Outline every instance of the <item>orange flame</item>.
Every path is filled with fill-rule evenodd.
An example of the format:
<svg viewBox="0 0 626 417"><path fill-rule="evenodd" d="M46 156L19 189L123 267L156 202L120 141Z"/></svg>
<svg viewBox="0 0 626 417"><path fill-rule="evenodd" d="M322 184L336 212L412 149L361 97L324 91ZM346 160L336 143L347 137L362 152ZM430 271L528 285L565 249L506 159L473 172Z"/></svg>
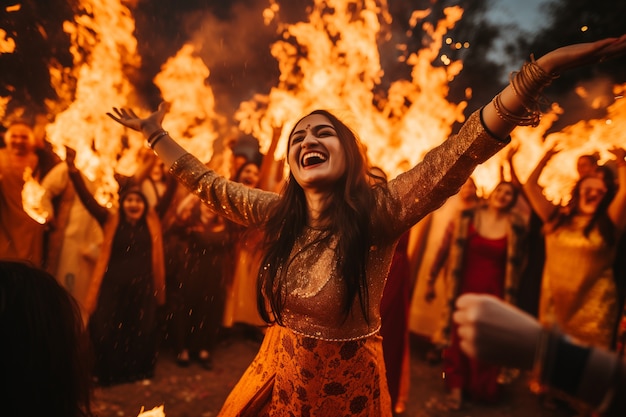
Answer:
<svg viewBox="0 0 626 417"><path fill-rule="evenodd" d="M66 98L69 93L64 90L68 80L75 80L74 96L70 104L56 115L55 121L47 127L47 134L57 153L64 158L66 145L77 150L76 165L92 180L100 180L96 197L101 204L114 205L117 186L113 176L115 171L128 175L132 174L136 152L144 143L139 135L128 134L128 146L122 146L122 139L127 133L123 127L111 121L105 114L103 107L110 103L126 103L135 93L132 85L124 74L127 67L138 68L140 63L136 49L136 41L133 36L134 22L130 12L120 1L102 0L82 0L81 5L84 12L76 16L74 22L68 22L63 26L72 39L72 51L74 58L74 69L69 75L53 67L51 73L59 96ZM86 57L81 51L88 50Z"/></svg>
<svg viewBox="0 0 626 417"><path fill-rule="evenodd" d="M556 118L554 112L544 116L542 123L538 128L517 128L512 135L514 140L522 144L519 155L513 163L524 162L516 166L522 180L528 176L545 151L547 147L556 143L561 151L553 157L544 170L539 181L544 188L546 196L553 201L559 202L569 198L569 192L577 179L576 163L578 156L598 152L600 156L600 163L605 163L611 160L612 156L608 150L614 147L624 147L623 133L626 128L626 101L623 96L626 91L626 84L613 86L613 102L607 109L607 116L601 119L582 120L555 133L551 133L544 140L543 135L547 129ZM597 101L606 101L606 98L596 98L591 99Z"/></svg>
<svg viewBox="0 0 626 417"><path fill-rule="evenodd" d="M218 137L218 131L225 123L225 118L215 113L215 99L212 90L207 82L210 72L200 57L194 56L195 50L194 46L187 44L181 48L175 56L171 58L163 65L162 70L155 78L155 84L160 88L163 98L171 104L171 108L164 125L171 134L178 139L185 148L202 160L207 162L213 157L213 146ZM215 167L218 171L224 174L228 172L228 167Z"/></svg>
<svg viewBox="0 0 626 417"><path fill-rule="evenodd" d="M391 178L420 161L426 152L447 138L454 122L462 121L466 103L450 103L447 99L448 85L462 69L462 63L440 54L447 32L462 18L463 11L459 6L445 8L443 19L434 24L425 21L431 10L416 10L409 21L414 28L420 25L431 41L430 45L408 56L405 62L411 69L411 79L393 81L386 92L380 95L383 73L378 48L391 21L386 0L363 0L359 2L336 0L314 0L307 21L278 25L282 39L271 46L271 53L279 63L280 79L268 94L258 94L240 104L235 116L241 130L258 138L262 153L269 148L274 126L282 126L285 136L299 117L317 108L327 108L354 127L366 146L372 163L383 168ZM131 176L136 166L136 155L145 145L143 137L109 120L103 112L114 106L142 107L131 84L125 75L125 68L139 68L132 14L121 0L80 0L83 12L64 26L73 43L74 67L71 72L52 65L50 73L60 100L49 105L57 119L47 127L47 133L57 152L63 157L65 144L77 149L77 165L89 178L101 180L98 196L101 203L114 204L117 185L113 178L114 171ZM546 133L562 110L555 105L536 129L518 128L512 137L522 145L514 163L522 180L527 176L548 143L556 140L565 148L546 169L541 181L550 197L559 201L566 195L575 175L573 167L577 154L599 151L603 161L609 160L609 146L620 146L620 135L626 127L625 101L602 98L588 87L576 89L595 109L608 106L608 116L601 120L582 121L546 138ZM223 156L216 167L223 174L228 173L228 148L218 139L226 126L225 117L216 113L214 95L207 81L210 71L195 54L199 46L188 44L166 62L154 80L164 99L172 104L165 126L184 146L203 160ZM490 190L498 180L501 158L495 157L476 169L475 177L481 189ZM278 18L280 10L278 3L271 1L263 13L266 24ZM274 156L277 160L285 154L286 143L284 136ZM0 33L0 49L11 49L5 34ZM615 86L614 97L622 97L626 86ZM6 102L0 101L0 112L5 112Z"/></svg>
<svg viewBox="0 0 626 417"><path fill-rule="evenodd" d="M278 60L281 73L278 86L267 95L256 95L252 100L242 103L236 115L242 130L259 138L262 152L268 149L273 125L283 126L285 135L299 117L317 108L326 108L336 113L354 127L366 146L372 163L380 166L392 177L419 161L428 150L446 138L454 121L462 120L465 103L455 105L446 100L448 82L461 70L461 62L453 62L449 65L434 66L444 35L462 15L462 9L455 7L446 9L446 18L436 26L424 24L424 28L433 39L432 46L410 56L407 62L413 68L411 81L401 80L392 83L385 98L376 97L374 91L380 84L383 72L378 51L378 42L383 26L391 22L385 1L364 1L357 6L339 0L327 1L316 0L309 15L309 21L285 26L282 33L283 39L272 46L272 53ZM284 156L286 146L283 140L275 158ZM414 22L428 15L427 11L414 14ZM275 16L277 7L273 4L271 12L266 11L266 15Z"/></svg>

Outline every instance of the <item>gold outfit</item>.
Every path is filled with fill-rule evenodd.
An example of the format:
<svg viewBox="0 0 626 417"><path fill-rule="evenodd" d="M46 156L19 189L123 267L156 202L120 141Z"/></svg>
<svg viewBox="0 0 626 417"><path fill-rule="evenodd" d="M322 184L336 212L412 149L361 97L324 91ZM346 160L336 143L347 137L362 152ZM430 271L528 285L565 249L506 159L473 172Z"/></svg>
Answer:
<svg viewBox="0 0 626 417"><path fill-rule="evenodd" d="M614 326L618 317L618 308L617 291L613 275L613 265L616 254L616 246L607 246L596 227L591 232L588 238L582 232L589 218L579 216L573 218L572 224L560 227L546 235L546 259L542 283L540 310L540 320L546 324L556 324L560 330L584 343L610 348Z"/></svg>
<svg viewBox="0 0 626 417"><path fill-rule="evenodd" d="M369 305L369 322L364 318L357 299L346 319L341 312L345 289L341 277L335 269L337 236L307 245L329 231L306 227L297 238L286 271L288 285L283 322L284 326L271 326L257 356L226 401L220 416L247 416L320 415L391 416L391 405L387 389L381 343L379 306L386 278L397 241L403 233L457 191L476 166L502 148L506 143L495 139L484 130L477 111L468 120L459 133L428 153L420 164L388 183L388 193L380 190L373 210L389 221L386 225L372 224L373 235L367 265ZM274 193L246 187L219 176L191 155L187 154L174 163L170 170L180 181L220 215L243 225L263 225L272 205L280 196Z"/></svg>

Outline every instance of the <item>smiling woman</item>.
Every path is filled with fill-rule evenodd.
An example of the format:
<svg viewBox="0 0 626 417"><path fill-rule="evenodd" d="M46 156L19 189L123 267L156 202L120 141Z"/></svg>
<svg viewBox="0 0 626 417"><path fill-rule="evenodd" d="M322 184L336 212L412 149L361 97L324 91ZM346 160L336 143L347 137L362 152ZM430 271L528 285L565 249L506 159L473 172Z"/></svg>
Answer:
<svg viewBox="0 0 626 417"><path fill-rule="evenodd" d="M319 111L304 118L296 125L290 139L288 149L288 162L294 177L303 187L322 190L329 185L333 183L343 175L346 168L346 157L344 153L344 147L330 119L335 117L325 112ZM311 207L311 211L318 211L320 207ZM312 218L311 220L314 224L318 219Z"/></svg>
<svg viewBox="0 0 626 417"><path fill-rule="evenodd" d="M626 227L626 187L621 186L616 190L614 178L605 171L592 171L577 182L571 193L571 198L567 206L561 208L554 205L546 199L538 182L541 173L548 162L558 151L553 146L545 154L529 177L524 187L532 206L546 226L546 257L542 283L539 317L544 324L555 325L563 331L586 343L607 348L613 347L615 330L619 314L618 307L620 303L613 270L618 240ZM626 150L615 147L612 151L618 168L618 184L626 184Z"/></svg>
<svg viewBox="0 0 626 417"><path fill-rule="evenodd" d="M386 378L381 335L380 302L397 242L405 232L459 189L476 167L505 146L510 132L519 124L535 124L539 118L538 95L561 71L626 51L626 36L617 38L559 48L524 66L512 82L494 100L469 117L457 134L429 152L419 164L385 184L371 188L367 172L368 162L358 139L348 126L326 110L314 111L298 121L289 136L289 178L280 194L249 188L221 177L175 142L163 129L162 122L169 108L165 102L147 118L138 117L131 109L116 109L108 115L125 126L142 132L146 138L159 137L152 147L177 179L206 203L212 211L242 225L261 228L265 234L264 256L257 283L257 300L261 315L270 324L259 352L225 402L220 416L351 415L365 417L387 417L393 414Z"/></svg>
<svg viewBox="0 0 626 417"><path fill-rule="evenodd" d="M495 402L500 396L498 379L500 368L484 362L472 360L460 351L458 330L452 323L452 309L446 306L452 306L461 295L467 293L490 294L514 304L518 285L525 258L525 238L527 227L520 215L513 211L519 192L511 182L500 182L490 195L486 204L462 211L459 216L450 222L431 270L426 297L429 302L435 297L435 282L444 266L445 261L449 259L445 269L445 298L442 331L447 346L443 353L443 374L450 393L444 406L453 410L458 410L463 406L464 395L475 401Z"/></svg>
<svg viewBox="0 0 626 417"><path fill-rule="evenodd" d="M73 163L74 158L68 158L67 163L70 178L83 205L99 223L103 231L103 244L94 268L93 276L82 306L87 315L89 332L95 353L94 375L99 385L109 385L151 378L155 368L157 349L157 308L165 302L165 270L161 225L157 211L151 207L138 185L129 185L120 192L120 208L110 209L100 206L88 189L80 173ZM163 198L159 203L167 205L168 198Z"/></svg>

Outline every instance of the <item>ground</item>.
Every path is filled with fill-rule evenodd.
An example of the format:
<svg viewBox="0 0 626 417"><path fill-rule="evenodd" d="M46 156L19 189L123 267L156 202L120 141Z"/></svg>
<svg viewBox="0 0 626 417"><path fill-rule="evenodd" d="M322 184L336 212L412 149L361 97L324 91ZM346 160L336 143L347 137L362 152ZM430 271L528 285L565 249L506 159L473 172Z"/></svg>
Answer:
<svg viewBox="0 0 626 417"><path fill-rule="evenodd" d="M178 367L173 353L164 348L160 354L154 378L151 380L96 389L93 407L99 417L136 417L144 406L146 411L162 405L166 417L212 417L217 415L226 397L256 353L260 343L241 336L233 336L221 342L216 348L213 354L213 370L205 370L198 364L192 362L188 368ZM445 395L440 365L427 362L420 343L412 343L410 400L403 417L470 417L474 416L487 417L565 417L570 415L562 410L550 410L540 405L537 397L528 390L527 375L523 373L509 385L504 386L502 400L495 405L467 404L462 411L443 411L428 406L433 398L440 398Z"/></svg>

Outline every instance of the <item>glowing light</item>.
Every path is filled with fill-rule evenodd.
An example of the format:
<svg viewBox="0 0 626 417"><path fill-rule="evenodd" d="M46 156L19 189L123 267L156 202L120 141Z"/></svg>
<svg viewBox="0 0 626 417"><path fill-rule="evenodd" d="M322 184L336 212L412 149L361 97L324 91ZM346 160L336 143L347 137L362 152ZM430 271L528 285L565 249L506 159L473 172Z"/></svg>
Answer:
<svg viewBox="0 0 626 417"><path fill-rule="evenodd" d="M0 28L0 54L9 53L13 53L15 49L16 45L14 39L9 37L8 39L7 36L7 32Z"/></svg>
<svg viewBox="0 0 626 417"><path fill-rule="evenodd" d="M589 27L585 25L583 26L582 26L580 30L582 31L580 32L584 32L588 31Z"/></svg>
<svg viewBox="0 0 626 417"><path fill-rule="evenodd" d="M409 79L391 80L387 91L381 91L383 71L378 49L391 21L386 0L363 0L357 4L340 0L313 0L306 22L276 24L280 40L271 45L271 52L277 61L280 73L277 83L268 94L258 94L241 103L234 117L240 130L258 138L262 152L267 152L274 126L282 126L285 136L299 117L317 108L328 108L354 127L365 145L370 159L393 177L421 160L426 152L447 138L454 123L463 121L466 102L450 103L447 99L450 84L463 68L462 63L442 54L442 45L453 45L458 49L471 47L469 42L455 42L449 34L464 12L459 6L444 8L444 17L439 22L429 18L432 10L415 10L410 17L410 34L416 28L431 42L413 53L403 44L396 46L402 62L411 70ZM50 105L56 120L47 127L47 134L58 154L63 158L65 144L77 149L77 165L90 178L100 181L99 201L111 205L116 191L113 173L133 174L141 152L146 150L142 136L113 123L103 113L112 106L130 106L141 111L141 103L136 102L137 93L125 75L140 68L134 33L134 21L125 0L80 0L82 11L63 26L72 40L73 70L67 70L52 64L49 70L59 101ZM572 165L578 155L598 150L604 161L612 157L607 149L618 145L626 128L626 100L622 100L626 85L614 86L613 95L600 97L599 89L589 84L576 88L576 93L590 105L607 109L607 118L599 120L582 121L557 133L546 134L562 110L556 105L545 114L538 128L517 128L511 136L521 145L515 167L523 180L543 153L547 142L559 141L564 148L546 168L540 180L550 198L559 200L569 189L575 170ZM229 149L220 142L227 121L215 112L215 98L207 79L211 71L196 54L201 45L185 44L164 64L154 81L164 98L173 105L164 125L183 145L204 160L214 159L212 168L228 173ZM496 156L476 169L474 176L481 189L489 190L498 179L501 160ZM276 0L271 0L263 16L265 24L280 19L280 9ZM6 33L0 32L0 52L16 48ZM278 159L285 155L286 144L283 136L274 156ZM0 117L6 109L6 100L0 98ZM471 98L473 89L467 88L464 96ZM30 191L36 197L38 189Z"/></svg>
<svg viewBox="0 0 626 417"><path fill-rule="evenodd" d="M21 4L18 3L18 4L11 5L6 7L5 10L7 13L16 12L20 10L21 10Z"/></svg>

